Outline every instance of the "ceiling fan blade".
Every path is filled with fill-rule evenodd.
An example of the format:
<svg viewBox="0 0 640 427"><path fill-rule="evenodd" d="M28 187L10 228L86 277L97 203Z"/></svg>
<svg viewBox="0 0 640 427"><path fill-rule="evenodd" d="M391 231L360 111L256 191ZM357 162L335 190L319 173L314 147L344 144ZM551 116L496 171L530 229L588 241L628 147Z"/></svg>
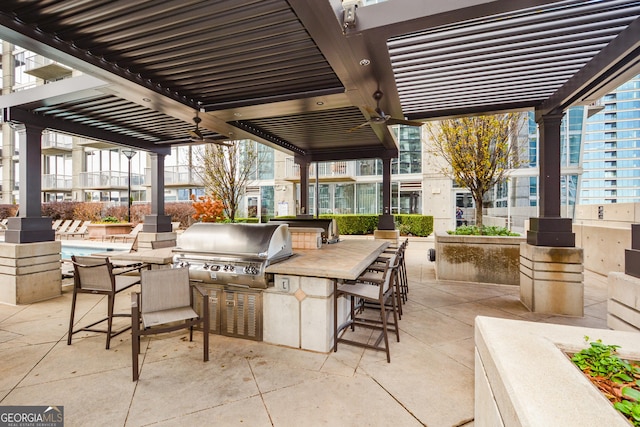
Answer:
<svg viewBox="0 0 640 427"><path fill-rule="evenodd" d="M232 143L226 142L225 141L211 138L190 138L190 141L194 143L198 143L202 144L207 143L217 144L218 145L232 147L233 145Z"/></svg>
<svg viewBox="0 0 640 427"><path fill-rule="evenodd" d="M197 129L187 131L192 138L201 140L204 138L202 134L198 128L195 128Z"/></svg>
<svg viewBox="0 0 640 427"><path fill-rule="evenodd" d="M211 143L222 146L233 147L234 145L234 144L218 140L207 139L206 138L204 142Z"/></svg>
<svg viewBox="0 0 640 427"><path fill-rule="evenodd" d="M346 131L349 133L350 133L359 129L365 126L370 124L370 122L368 121L359 125L348 130Z"/></svg>
<svg viewBox="0 0 640 427"><path fill-rule="evenodd" d="M386 124L389 125L403 125L419 127L423 125L424 123L425 122L414 121L402 119L389 118Z"/></svg>

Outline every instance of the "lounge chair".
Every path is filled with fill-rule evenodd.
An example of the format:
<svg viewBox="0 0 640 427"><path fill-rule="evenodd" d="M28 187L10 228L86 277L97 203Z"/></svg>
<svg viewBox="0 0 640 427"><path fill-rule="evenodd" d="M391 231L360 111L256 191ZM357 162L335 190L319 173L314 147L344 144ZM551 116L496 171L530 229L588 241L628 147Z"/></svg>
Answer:
<svg viewBox="0 0 640 427"><path fill-rule="evenodd" d="M74 231L61 233L59 234L62 239L62 236L66 236L66 238L78 236L84 237L88 232L88 227L91 223L92 222L88 220L83 222L81 226L79 227Z"/></svg>
<svg viewBox="0 0 640 427"><path fill-rule="evenodd" d="M122 242L125 242L127 238L128 239L135 239L140 231L142 230L143 224L144 223L139 223L132 229L130 233L124 234L118 234L107 236L110 237L111 241L115 241L118 239L122 239Z"/></svg>
<svg viewBox="0 0 640 427"><path fill-rule="evenodd" d="M72 220L66 220L54 231L56 231L56 235L59 233L67 232L69 228L72 223Z"/></svg>
<svg viewBox="0 0 640 427"><path fill-rule="evenodd" d="M64 230L60 230L56 232L56 238L61 237L64 233L68 233L73 232L79 227L82 222L81 220L74 220L68 228Z"/></svg>
<svg viewBox="0 0 640 427"><path fill-rule="evenodd" d="M62 223L62 220L60 219L59 219L52 222L52 229L56 232Z"/></svg>

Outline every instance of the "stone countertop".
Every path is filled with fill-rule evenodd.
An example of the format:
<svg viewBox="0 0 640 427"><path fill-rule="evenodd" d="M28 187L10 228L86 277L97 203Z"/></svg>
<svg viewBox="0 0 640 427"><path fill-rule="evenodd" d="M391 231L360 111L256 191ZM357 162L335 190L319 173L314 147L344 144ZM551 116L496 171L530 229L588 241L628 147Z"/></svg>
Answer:
<svg viewBox="0 0 640 427"><path fill-rule="evenodd" d="M294 251L294 256L267 267L266 272L269 273L300 276L331 278L354 280L380 255L390 243L382 240L346 240L331 244L325 244L319 249L308 250L300 249Z"/></svg>
<svg viewBox="0 0 640 427"><path fill-rule="evenodd" d="M130 261L161 265L166 264L171 264L173 259L173 248L169 247L170 248L164 248L145 250L134 252L106 252L92 255L99 255L106 256L113 260L124 261Z"/></svg>

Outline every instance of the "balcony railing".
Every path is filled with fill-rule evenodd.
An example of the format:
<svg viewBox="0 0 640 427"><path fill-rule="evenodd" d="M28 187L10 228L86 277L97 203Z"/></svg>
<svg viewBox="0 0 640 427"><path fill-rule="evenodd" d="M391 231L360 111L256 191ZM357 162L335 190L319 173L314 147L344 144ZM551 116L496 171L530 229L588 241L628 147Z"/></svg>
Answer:
<svg viewBox="0 0 640 427"><path fill-rule="evenodd" d="M72 177L68 175L44 174L42 177L42 190L71 190L72 186Z"/></svg>
<svg viewBox="0 0 640 427"><path fill-rule="evenodd" d="M101 171L99 172L83 172L79 174L79 186L86 189L97 188L102 188L107 189L111 188L116 189L126 189L128 186L128 172L112 171ZM140 186L145 185L145 176L141 174L135 174L131 173L131 186Z"/></svg>
<svg viewBox="0 0 640 427"><path fill-rule="evenodd" d="M177 186L181 185L196 186L202 186L203 183L199 176L195 173L191 167L184 165L177 166L171 166L165 167L164 178L165 186ZM151 183L150 169L145 169L146 182Z"/></svg>
<svg viewBox="0 0 640 427"><path fill-rule="evenodd" d="M70 136L57 133L53 132L47 132L42 134L42 149L51 149L72 150L72 141Z"/></svg>
<svg viewBox="0 0 640 427"><path fill-rule="evenodd" d="M309 176L312 178L316 176L316 166L317 164L319 178L338 178L342 177L347 178L352 178L356 175L355 170L355 161L336 161L334 162L329 162L313 163L309 165ZM300 169L299 165L295 163L293 159L287 157L285 165L286 179L300 179Z"/></svg>
<svg viewBox="0 0 640 427"><path fill-rule="evenodd" d="M47 81L53 81L72 76L72 69L64 65L40 55L35 55L25 59L25 73L29 74Z"/></svg>

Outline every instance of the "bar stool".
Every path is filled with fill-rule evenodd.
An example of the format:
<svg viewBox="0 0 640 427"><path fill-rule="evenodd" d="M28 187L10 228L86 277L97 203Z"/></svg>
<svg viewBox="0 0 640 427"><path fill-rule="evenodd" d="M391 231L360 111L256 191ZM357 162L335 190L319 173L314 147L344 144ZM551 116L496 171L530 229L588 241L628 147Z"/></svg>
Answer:
<svg viewBox="0 0 640 427"><path fill-rule="evenodd" d="M392 256L397 257L397 265L393 285L395 289L395 294L397 301L398 313L399 319L401 319L403 312L402 304L407 301L406 293L408 289L406 281L406 271L404 268L404 253L408 240L407 240L394 249L389 246L368 269L368 271L375 271L380 269L386 259Z"/></svg>
<svg viewBox="0 0 640 427"><path fill-rule="evenodd" d="M400 340L398 322L398 311L393 283L399 260L394 255L384 261L384 267L380 272L367 271L356 280L352 282L339 284L334 281L334 352L337 352L338 342L386 352L387 360L390 364L390 355L388 337L388 332L395 332L398 343ZM373 344L344 338L347 328L354 330L357 326L381 331ZM341 296L350 297L350 307L349 314L345 322L338 326L338 301ZM368 318L362 315L362 304L370 302L379 306L380 318ZM393 323L388 319L393 313ZM379 266L375 266L374 270L377 270ZM388 310L388 304L392 306Z"/></svg>

